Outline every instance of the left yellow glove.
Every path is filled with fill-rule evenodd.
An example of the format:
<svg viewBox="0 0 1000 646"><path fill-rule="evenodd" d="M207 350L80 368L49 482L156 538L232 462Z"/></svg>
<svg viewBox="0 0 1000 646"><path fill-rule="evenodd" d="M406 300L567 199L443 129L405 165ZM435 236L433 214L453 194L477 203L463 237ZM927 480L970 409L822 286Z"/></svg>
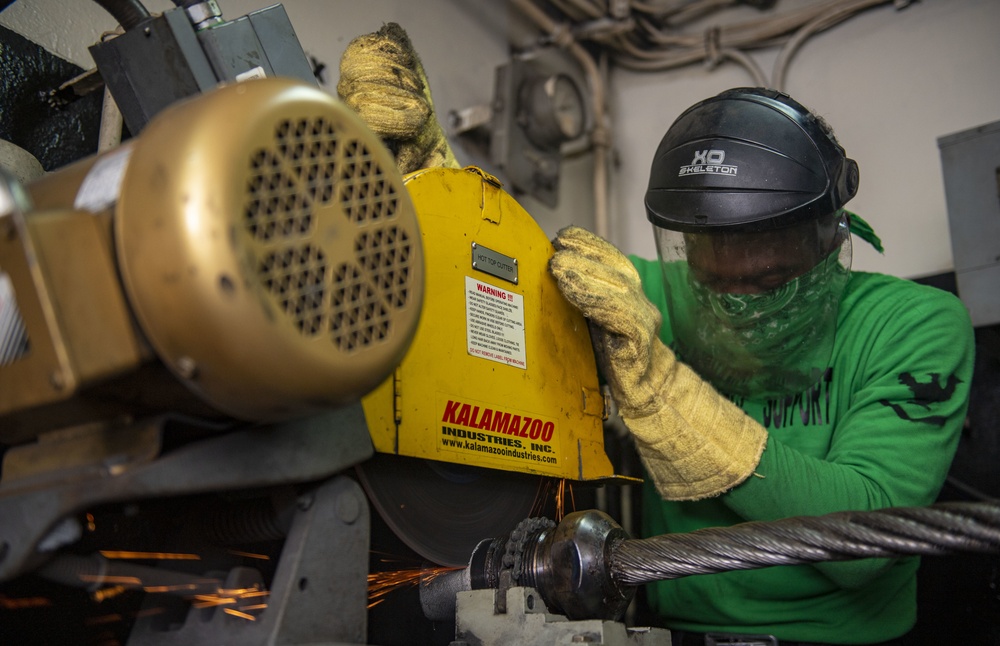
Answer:
<svg viewBox="0 0 1000 646"><path fill-rule="evenodd" d="M662 316L644 295L638 274L629 260L609 242L579 227L568 227L560 231L553 243L556 248L549 267L564 296L590 320L595 352L623 420L635 438L637 449L660 494L667 500L694 500L718 495L744 482L755 470L767 441L767 431L688 367L658 338Z"/></svg>
<svg viewBox="0 0 1000 646"><path fill-rule="evenodd" d="M460 168L437 119L428 82L420 60L403 28L395 23L388 23L377 32L357 37L350 42L340 61L340 77L337 88L338 94L384 142L394 154L398 168L403 174L424 168L439 167Z"/></svg>

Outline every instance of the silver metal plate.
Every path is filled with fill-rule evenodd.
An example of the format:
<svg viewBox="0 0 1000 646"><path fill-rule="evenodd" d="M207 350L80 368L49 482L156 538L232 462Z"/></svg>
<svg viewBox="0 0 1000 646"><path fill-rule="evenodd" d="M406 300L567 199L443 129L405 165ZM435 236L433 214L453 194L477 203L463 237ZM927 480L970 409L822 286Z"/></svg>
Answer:
<svg viewBox="0 0 1000 646"><path fill-rule="evenodd" d="M472 268L478 270L518 285L518 262L516 258L510 257L473 242L472 247Z"/></svg>

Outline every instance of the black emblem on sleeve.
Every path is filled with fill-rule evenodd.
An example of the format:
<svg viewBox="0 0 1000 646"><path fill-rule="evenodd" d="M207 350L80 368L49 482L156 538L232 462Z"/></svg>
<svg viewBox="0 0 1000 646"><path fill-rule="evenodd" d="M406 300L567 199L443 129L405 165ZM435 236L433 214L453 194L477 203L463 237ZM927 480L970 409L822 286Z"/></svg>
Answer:
<svg viewBox="0 0 1000 646"><path fill-rule="evenodd" d="M946 402L954 395L957 385L962 382L954 374L949 375L942 385L940 373L931 373L929 382L919 382L911 373L905 372L898 376L899 382L910 389L912 397L901 403L894 403L887 400L880 400L881 404L889 407L902 419L914 422L922 422L942 427L946 422L946 417L938 415L916 416L909 413L905 407L916 407L929 412L933 404Z"/></svg>

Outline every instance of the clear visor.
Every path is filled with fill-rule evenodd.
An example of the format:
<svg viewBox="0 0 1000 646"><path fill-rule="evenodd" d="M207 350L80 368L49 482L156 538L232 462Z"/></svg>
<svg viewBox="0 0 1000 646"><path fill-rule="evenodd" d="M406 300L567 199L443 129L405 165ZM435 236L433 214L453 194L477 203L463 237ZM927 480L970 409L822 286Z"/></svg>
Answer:
<svg viewBox="0 0 1000 646"><path fill-rule="evenodd" d="M670 322L678 356L723 393L753 398L780 397L801 392L820 380L826 371L833 349L840 300L849 276L852 252L847 216L842 212L782 229L760 232L684 233L653 227L663 272Z"/></svg>

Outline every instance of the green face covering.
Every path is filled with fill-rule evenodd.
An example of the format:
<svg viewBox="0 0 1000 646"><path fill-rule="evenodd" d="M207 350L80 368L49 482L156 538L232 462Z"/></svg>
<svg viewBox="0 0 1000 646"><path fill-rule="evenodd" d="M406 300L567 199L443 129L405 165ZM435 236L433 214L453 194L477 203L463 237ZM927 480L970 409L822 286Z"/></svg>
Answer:
<svg viewBox="0 0 1000 646"><path fill-rule="evenodd" d="M842 243L806 272L774 288L752 293L732 293L711 288L698 279L685 260L663 263L670 318L678 355L723 393L754 398L778 397L801 392L817 382L825 372L832 352L840 299L848 279L851 253L850 237L845 235Z"/></svg>

